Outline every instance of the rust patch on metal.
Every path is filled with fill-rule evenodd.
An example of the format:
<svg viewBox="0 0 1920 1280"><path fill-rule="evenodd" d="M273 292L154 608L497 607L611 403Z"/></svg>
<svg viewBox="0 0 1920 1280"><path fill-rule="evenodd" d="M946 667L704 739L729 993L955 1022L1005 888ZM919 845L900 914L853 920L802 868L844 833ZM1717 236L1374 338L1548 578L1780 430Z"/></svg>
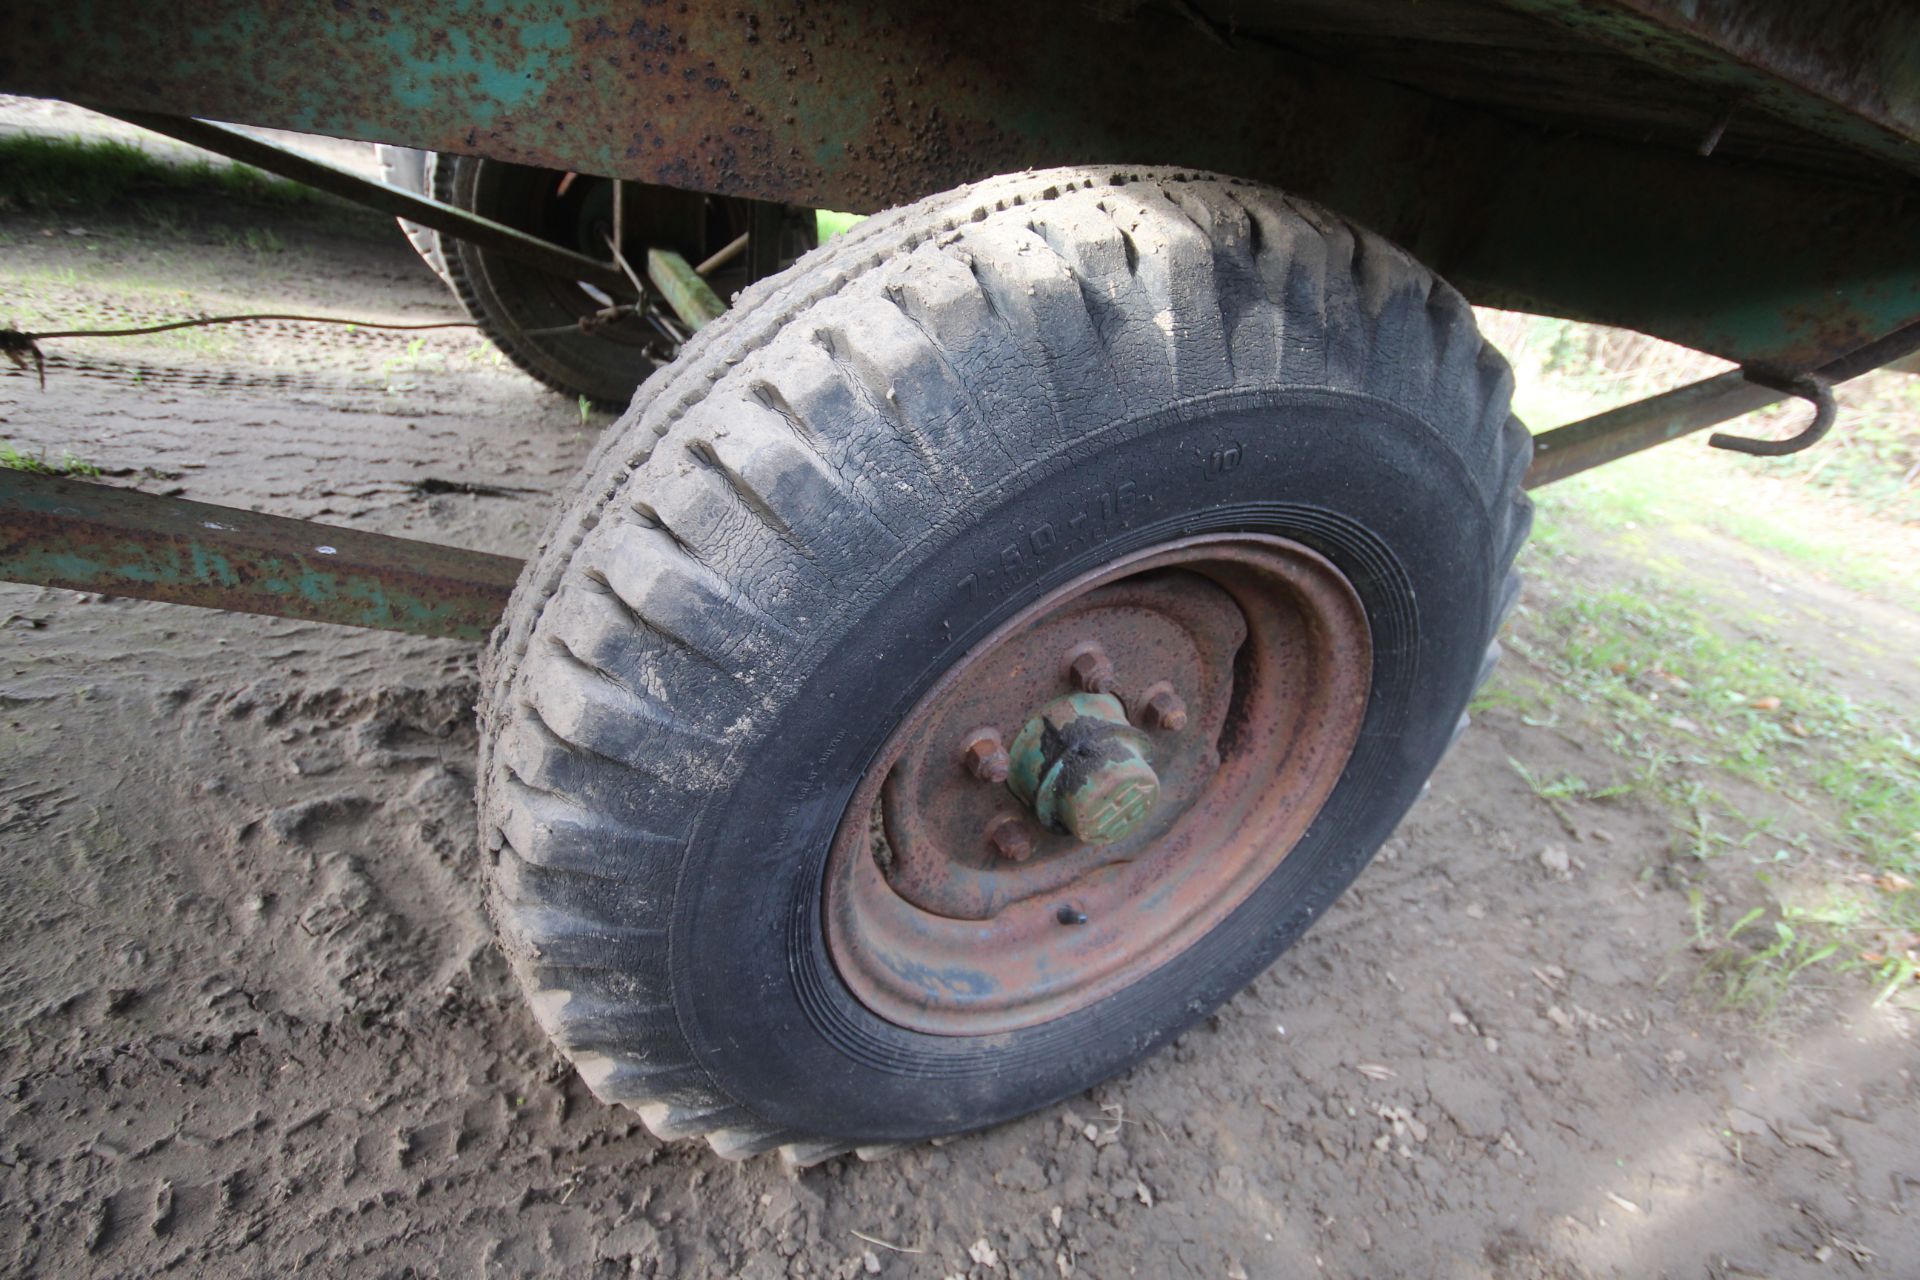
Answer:
<svg viewBox="0 0 1920 1280"><path fill-rule="evenodd" d="M825 913L829 949L844 979L869 1008L899 1024L941 1034L989 1034L1058 1017L1123 987L1177 954L1226 918L1287 856L1331 792L1356 740L1371 685L1371 644L1363 608L1347 580L1319 555L1284 538L1234 535L1183 540L1141 553L1071 582L1030 607L954 665L898 728L850 803L828 862ZM985 783L953 747L990 731L1010 741L1035 712L1073 693L1076 660L1095 645L1111 667L1111 687L1136 725L1147 727L1159 795L1144 823L1112 843L1089 843L1040 821L1010 786Z"/></svg>

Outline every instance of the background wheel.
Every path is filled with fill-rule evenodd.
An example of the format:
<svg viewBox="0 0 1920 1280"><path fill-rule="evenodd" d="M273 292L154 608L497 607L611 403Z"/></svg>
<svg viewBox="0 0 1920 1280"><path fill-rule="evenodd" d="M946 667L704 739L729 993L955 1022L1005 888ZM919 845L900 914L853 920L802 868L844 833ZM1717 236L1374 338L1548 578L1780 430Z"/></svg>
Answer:
<svg viewBox="0 0 1920 1280"><path fill-rule="evenodd" d="M523 371L564 393L583 395L607 408L624 408L641 382L676 353L685 335L672 315L655 305L651 317L629 316L585 334L575 326L616 301L594 286L529 268L469 242L439 236L448 283L485 334ZM431 169L436 198L598 258L606 259L613 218L611 181L472 157L439 156ZM623 249L635 271L644 271L644 251L648 246L672 248L697 265L754 226L755 202L632 183L626 185ZM778 220L781 249L777 264L791 261L813 246L811 213L799 211ZM744 253L706 277L723 300L749 283L751 258Z"/></svg>
<svg viewBox="0 0 1920 1280"><path fill-rule="evenodd" d="M375 150L385 182L420 195L431 195L433 191L433 171L438 158L434 152L376 143ZM396 219L418 255L443 282L447 282L447 269L439 235L431 229L404 219Z"/></svg>
<svg viewBox="0 0 1920 1280"><path fill-rule="evenodd" d="M489 656L480 791L502 938L542 1023L602 1097L632 1104L661 1137L704 1136L728 1156L781 1146L793 1160L979 1127L1079 1092L1163 1044L1259 973L1325 909L1390 833L1453 737L1515 586L1509 568L1527 528L1527 432L1509 415L1507 365L1478 338L1467 303L1392 245L1278 193L1212 176L1065 170L1001 178L871 219L710 326L608 437L524 580Z"/></svg>

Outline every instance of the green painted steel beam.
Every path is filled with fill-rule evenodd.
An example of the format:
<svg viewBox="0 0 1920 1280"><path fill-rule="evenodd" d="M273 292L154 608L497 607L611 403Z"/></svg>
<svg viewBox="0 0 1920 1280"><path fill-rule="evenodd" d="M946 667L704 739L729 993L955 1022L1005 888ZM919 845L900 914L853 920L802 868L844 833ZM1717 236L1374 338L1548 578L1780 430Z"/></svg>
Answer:
<svg viewBox="0 0 1920 1280"><path fill-rule="evenodd" d="M11 469L0 469L0 580L431 636L482 641L491 632L518 577L522 563L511 558Z"/></svg>
<svg viewBox="0 0 1920 1280"><path fill-rule="evenodd" d="M633 285L613 262L591 258L555 243L472 212L355 172L220 124L185 117L139 112L116 112L116 118L292 180L484 247L500 256L559 277L592 283L619 298L633 297Z"/></svg>
<svg viewBox="0 0 1920 1280"><path fill-rule="evenodd" d="M681 321L696 331L725 313L727 305L682 255L666 249L649 249L646 256L646 276Z"/></svg>
<svg viewBox="0 0 1920 1280"><path fill-rule="evenodd" d="M182 113L412 145L816 207L869 211L985 176L1030 166L1172 164L1235 173L1311 199L1394 239L1479 301L1625 326L1740 360L1810 367L1920 318L1920 199L1914 198L1912 133L1880 122L1885 183L1862 185L1540 128L1204 27L1189 6L1122 6L1107 12L1046 0L823 0L742 7L716 0L645 6L626 0L394 0L292 5L281 0L67 0L21 11L0 46L0 88L122 108ZM1814 6L1836 23L1886 9L1886 0ZM1419 36L1423 6L1406 6L1405 33ZM1586 9L1628 11L1626 0L1578 0ZM1818 106L1820 85L1787 83ZM1631 0L1641 11L1681 0ZM1886 84L1903 74L1896 49Z"/></svg>

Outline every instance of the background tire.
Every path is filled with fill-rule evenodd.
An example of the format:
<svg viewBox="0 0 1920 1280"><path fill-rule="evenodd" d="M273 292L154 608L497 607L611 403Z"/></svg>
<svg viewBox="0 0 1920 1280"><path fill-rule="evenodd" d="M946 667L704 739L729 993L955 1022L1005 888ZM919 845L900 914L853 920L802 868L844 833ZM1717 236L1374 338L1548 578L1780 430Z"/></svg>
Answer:
<svg viewBox="0 0 1920 1280"><path fill-rule="evenodd" d="M440 236L447 282L481 330L518 368L555 389L615 410L627 407L637 386L679 351L678 322L663 312L664 326L634 315L585 333L573 326L615 301L594 286L530 268L470 242ZM611 185L608 180L465 156L438 156L431 170L436 198L604 261L609 256L606 237L611 227ZM754 202L629 182L626 188L625 251L634 270L643 272L645 247L668 247L698 265L752 226ZM782 261L790 261L813 246L812 213L795 211L782 221ZM746 255L707 277L723 301L749 283Z"/></svg>
<svg viewBox="0 0 1920 1280"><path fill-rule="evenodd" d="M433 194L433 172L438 158L434 152L376 143L375 150L385 181L418 195L429 196ZM439 234L431 229L404 219L396 219L414 250L443 282L447 282L447 268Z"/></svg>
<svg viewBox="0 0 1920 1280"><path fill-rule="evenodd" d="M1508 412L1509 369L1477 335L1467 303L1396 248L1310 205L1224 178L1164 171L1059 170L992 180L876 217L749 295L697 338L606 438L525 576L489 654L482 714L481 818L495 857L495 911L502 939L542 1024L602 1098L632 1104L660 1137L703 1136L729 1157L777 1147L803 1164L852 1148L981 1127L1079 1092L1159 1047L1259 973L1327 907L1390 833L1453 737L1515 586L1509 569L1528 527L1528 433ZM1358 747L1299 845L1217 929L1096 1005L989 1038L927 1034L881 1019L854 997L826 955L821 905L824 862L846 802L883 743L944 669L1023 606L1088 568L1172 539L1208 532L1268 534L1305 544L1340 569L1360 596L1372 634L1372 678ZM1043 523L1074 537L1032 538Z"/></svg>

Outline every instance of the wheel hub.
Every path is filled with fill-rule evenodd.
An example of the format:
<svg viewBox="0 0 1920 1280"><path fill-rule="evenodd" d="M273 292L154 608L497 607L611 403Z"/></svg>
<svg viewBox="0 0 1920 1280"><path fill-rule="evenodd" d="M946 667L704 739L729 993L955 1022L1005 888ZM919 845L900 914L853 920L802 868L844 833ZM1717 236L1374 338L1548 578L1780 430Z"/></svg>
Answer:
<svg viewBox="0 0 1920 1280"><path fill-rule="evenodd" d="M1132 834L1150 814L1159 796L1160 782L1149 761L1148 735L1132 726L1119 699L1109 694L1071 694L1050 702L1026 722L1012 744L1009 789L1030 807L1042 828L1091 844L1109 844Z"/></svg>
<svg viewBox="0 0 1920 1280"><path fill-rule="evenodd" d="M956 663L901 723L853 796L828 862L825 924L830 954L850 988L875 1013L908 1027L944 1034L987 1034L1047 1020L1094 1001L1167 961L1224 919L1292 849L1331 790L1357 737L1370 686L1371 653L1363 606L1339 570L1309 549L1276 537L1237 535L1189 539L1131 556L1067 584L1026 609Z"/></svg>

